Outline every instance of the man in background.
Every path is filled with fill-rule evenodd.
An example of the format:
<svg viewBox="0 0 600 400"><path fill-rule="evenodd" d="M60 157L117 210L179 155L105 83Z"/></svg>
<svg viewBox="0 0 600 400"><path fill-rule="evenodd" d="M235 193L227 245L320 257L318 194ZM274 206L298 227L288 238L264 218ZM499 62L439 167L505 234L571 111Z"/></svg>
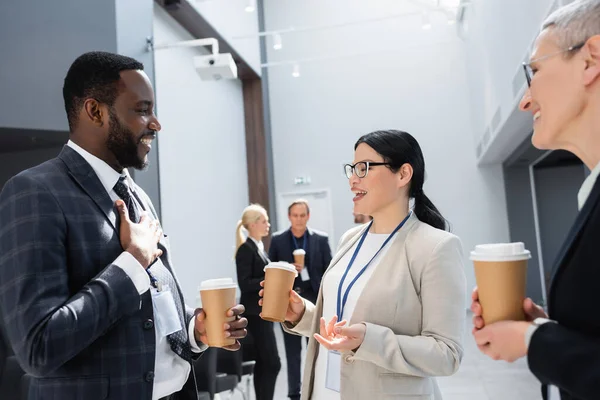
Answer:
<svg viewBox="0 0 600 400"><path fill-rule="evenodd" d="M291 226L287 230L273 234L269 251L269 257L271 261L284 261L294 264L298 272L298 276L294 283L294 291L304 298L315 304L323 275L331 262L332 256L327 234L311 229L307 226L310 216L310 209L307 200L300 199L293 202L288 208L288 216ZM301 337L284 332L284 338L287 362L288 376L288 397L293 400L300 400L301 380ZM293 252L300 249L306 252L304 265L295 263Z"/></svg>
<svg viewBox="0 0 600 400"><path fill-rule="evenodd" d="M369 222L373 219L372 218L371 216L365 216L367 215L353 213L354 219L354 223L357 224L364 224Z"/></svg>

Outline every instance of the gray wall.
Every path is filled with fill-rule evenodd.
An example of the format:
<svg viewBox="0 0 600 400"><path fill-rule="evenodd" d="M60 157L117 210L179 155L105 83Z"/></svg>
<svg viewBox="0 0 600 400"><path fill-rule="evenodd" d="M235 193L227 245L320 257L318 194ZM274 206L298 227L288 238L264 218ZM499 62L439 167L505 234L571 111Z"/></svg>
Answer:
<svg viewBox="0 0 600 400"><path fill-rule="evenodd" d="M152 36L152 12L153 2L146 0L109 1L101 2L89 0L47 2L30 0L24 0L17 2L0 1L0 53L2 60L0 71L0 128L17 128L34 135L33 131L69 131L62 96L63 80L70 65L78 56L88 51L99 50L114 52L134 57L143 62L149 76L153 78L153 61L151 53L145 51L146 37ZM159 184L157 159L158 145L150 154L151 165L147 171L134 173L135 180L148 192L160 213Z"/></svg>
<svg viewBox="0 0 600 400"><path fill-rule="evenodd" d="M536 192L544 270L546 275L546 282L549 282L558 252L563 244L578 213L577 194L584 180L584 170L583 165L572 165L568 166L535 168L535 188Z"/></svg>
<svg viewBox="0 0 600 400"><path fill-rule="evenodd" d="M525 243L526 248L531 251L532 258L529 260L527 278L527 296L532 298L538 304L543 304L544 297L542 287L534 217L533 200L530 179L529 165L517 167L508 167L504 169L504 174L506 195L507 209L510 233L510 240L513 242L521 242Z"/></svg>
<svg viewBox="0 0 600 400"><path fill-rule="evenodd" d="M70 65L76 57L87 51L94 50L117 51L117 39L114 2L86 0L70 1L49 1L21 0L21 1L0 1L0 54L2 58L0 72L0 126L27 129L59 130L66 131L68 128L62 95L63 80Z"/></svg>

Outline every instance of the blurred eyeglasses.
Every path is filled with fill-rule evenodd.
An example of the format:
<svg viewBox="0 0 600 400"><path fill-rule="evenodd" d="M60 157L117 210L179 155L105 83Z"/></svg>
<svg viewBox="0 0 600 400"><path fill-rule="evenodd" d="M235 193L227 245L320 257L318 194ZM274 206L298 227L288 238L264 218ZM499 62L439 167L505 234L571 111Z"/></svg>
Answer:
<svg viewBox="0 0 600 400"><path fill-rule="evenodd" d="M528 63L523 63L523 66L528 86L529 88L531 85L531 81L537 70L532 67L531 64L548 59L557 55L567 52L573 52L581 49L585 44L584 42L575 46L572 46L566 49L555 52L532 60Z"/></svg>
<svg viewBox="0 0 600 400"><path fill-rule="evenodd" d="M354 172L358 178L363 178L367 176L369 169L373 166L390 165L389 163L381 162L360 161L354 164L344 164L344 172L348 179L352 178Z"/></svg>

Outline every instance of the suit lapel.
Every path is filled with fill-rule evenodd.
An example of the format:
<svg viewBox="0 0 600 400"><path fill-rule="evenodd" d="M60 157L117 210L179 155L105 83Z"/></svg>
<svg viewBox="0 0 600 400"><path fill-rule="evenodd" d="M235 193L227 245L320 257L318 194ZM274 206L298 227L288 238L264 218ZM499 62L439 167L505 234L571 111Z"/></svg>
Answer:
<svg viewBox="0 0 600 400"><path fill-rule="evenodd" d="M362 228L351 238L345 243L335 255L327 271L326 272L336 265L339 261L352 247L359 239L368 227L369 225L367 224Z"/></svg>
<svg viewBox="0 0 600 400"><path fill-rule="evenodd" d="M68 169L70 175L97 205L104 215L111 223L114 229L117 230L117 217L113 202L100 180L89 163L74 150L65 145L58 157L64 162Z"/></svg>
<svg viewBox="0 0 600 400"><path fill-rule="evenodd" d="M262 251L258 247L254 241L249 236L246 241L250 247L251 247L267 265L270 261L267 255Z"/></svg>
<svg viewBox="0 0 600 400"><path fill-rule="evenodd" d="M308 243L306 247L308 250L309 259L308 266L311 267L315 265L316 250L317 244L317 238L313 231L307 228L307 237Z"/></svg>
<svg viewBox="0 0 600 400"><path fill-rule="evenodd" d="M597 179L591 192L583 207L579 213L556 259L553 270L550 288L551 290L556 277L562 268L567 264L566 262L569 257L570 251L586 224L592 212L597 205L600 199L600 179Z"/></svg>

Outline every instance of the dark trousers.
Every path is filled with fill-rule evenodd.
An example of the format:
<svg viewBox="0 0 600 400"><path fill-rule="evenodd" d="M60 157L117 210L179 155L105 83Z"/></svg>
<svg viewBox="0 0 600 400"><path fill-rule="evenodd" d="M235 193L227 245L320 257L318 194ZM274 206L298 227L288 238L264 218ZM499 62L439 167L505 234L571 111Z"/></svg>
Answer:
<svg viewBox="0 0 600 400"><path fill-rule="evenodd" d="M293 400L299 400L301 391L301 374L302 364L301 360L302 342L303 337L285 332L283 332L287 363L288 387L288 397ZM314 303L315 303L317 295L311 290L310 290L299 293L302 297ZM308 338L304 338L307 344L308 342Z"/></svg>
<svg viewBox="0 0 600 400"><path fill-rule="evenodd" d="M278 354L273 322L262 320L259 316L251 315L245 315L248 321L248 325L247 329L252 337L256 362L254 370L254 383L256 398L258 400L273 400L277 376L281 368L280 358Z"/></svg>
<svg viewBox="0 0 600 400"><path fill-rule="evenodd" d="M303 337L298 335L290 334L284 331L283 334L286 354L287 364L288 386L288 398L295 400L299 400L301 391L301 359L302 341ZM307 344L308 342L308 338L304 338Z"/></svg>

